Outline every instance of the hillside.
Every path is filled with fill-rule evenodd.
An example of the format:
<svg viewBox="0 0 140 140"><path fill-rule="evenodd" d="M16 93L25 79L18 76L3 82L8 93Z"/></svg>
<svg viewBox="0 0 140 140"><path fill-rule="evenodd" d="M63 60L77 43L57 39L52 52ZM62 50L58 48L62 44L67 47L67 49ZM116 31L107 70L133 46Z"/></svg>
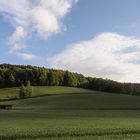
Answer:
<svg viewBox="0 0 140 140"><path fill-rule="evenodd" d="M21 100L17 100L5 102L0 102L0 104L10 104L14 106L14 110L0 110L0 120L1 124L0 131L0 139L3 140L44 140L48 139L53 140L90 140L94 139L121 140L138 140L140 135L140 118L139 120L140 112L139 113L140 105L140 97L114 93L113 94L109 93L95 91L77 88L67 87L48 87L34 87L34 93L32 98L25 99ZM15 95L17 94L18 88L10 88L6 89L0 89L0 95L8 94L8 96Z"/></svg>
<svg viewBox="0 0 140 140"><path fill-rule="evenodd" d="M18 100L5 102L0 102L3 104L12 104L16 108L25 109L23 108L34 109L139 109L140 107L140 97L127 95L119 94L113 94L102 92L95 91L78 88L66 87L34 87L34 91L33 98L26 99L22 100ZM0 92L0 96L5 94L6 95L10 96L10 93L15 96L17 94L13 92L16 91L20 90L17 88L11 88L7 89L1 89Z"/></svg>
<svg viewBox="0 0 140 140"><path fill-rule="evenodd" d="M87 89L102 91L114 93L119 93L135 95L140 95L140 84L132 83L122 83L115 81L107 79L98 78L94 77L85 77L84 75L67 71L62 70L50 69L44 67L40 67L28 65L18 65L4 64L0 64L0 88L17 87L21 86L22 84L26 85L30 80L31 85L36 86L60 86L77 87L81 87ZM93 74L94 76L94 71Z"/></svg>
<svg viewBox="0 0 140 140"><path fill-rule="evenodd" d="M93 91L92 90L82 89L83 88L68 87L58 86L60 87L56 86L34 86L33 88L33 92L32 97L38 97L47 95L62 94L78 93L93 93ZM0 89L0 99L3 100L14 99L18 99L19 97L19 93L20 87L16 87L12 88L4 88Z"/></svg>

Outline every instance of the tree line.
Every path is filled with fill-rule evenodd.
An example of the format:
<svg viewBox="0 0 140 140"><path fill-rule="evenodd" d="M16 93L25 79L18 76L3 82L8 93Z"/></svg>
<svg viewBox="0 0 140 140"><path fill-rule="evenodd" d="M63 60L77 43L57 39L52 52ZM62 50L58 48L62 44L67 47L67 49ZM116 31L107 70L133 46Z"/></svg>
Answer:
<svg viewBox="0 0 140 140"><path fill-rule="evenodd" d="M58 70L52 69L48 69L44 67L40 67L28 65L17 65L5 64L1 64L0 67L0 88L10 87L14 87L23 85L27 85L28 81L30 81L31 85L34 86L62 86L79 87L95 90L116 93L121 93L133 95L140 95L140 84L130 83L123 83L117 82L112 80L93 77L86 77L81 74L69 72L69 71Z"/></svg>
<svg viewBox="0 0 140 140"><path fill-rule="evenodd" d="M81 86L84 88L90 89L94 90L107 92L114 93L120 93L132 95L140 95L140 84L134 83L122 83L107 79L97 78L88 77L87 80L89 81L85 83Z"/></svg>

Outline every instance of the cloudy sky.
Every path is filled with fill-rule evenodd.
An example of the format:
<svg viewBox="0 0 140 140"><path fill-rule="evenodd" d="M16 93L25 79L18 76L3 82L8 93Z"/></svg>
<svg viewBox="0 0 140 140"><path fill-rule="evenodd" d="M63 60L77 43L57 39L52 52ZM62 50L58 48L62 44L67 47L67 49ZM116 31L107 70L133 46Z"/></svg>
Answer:
<svg viewBox="0 0 140 140"><path fill-rule="evenodd" d="M107 78L123 82L140 82L140 10L140 0L0 0L0 63L23 64L28 64L53 68L69 70L75 72L81 73L88 76Z"/></svg>

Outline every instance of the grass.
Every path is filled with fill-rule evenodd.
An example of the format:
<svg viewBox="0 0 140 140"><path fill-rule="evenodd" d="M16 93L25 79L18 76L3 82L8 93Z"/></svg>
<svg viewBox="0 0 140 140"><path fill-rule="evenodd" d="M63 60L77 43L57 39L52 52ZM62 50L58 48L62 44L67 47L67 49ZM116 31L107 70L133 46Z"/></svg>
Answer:
<svg viewBox="0 0 140 140"><path fill-rule="evenodd" d="M60 110L62 111L55 110L51 110L45 111L41 110L29 110L22 111L20 110L15 110L11 112L7 111L0 112L0 119L1 125L0 129L1 135L0 133L0 138L7 139L33 139L47 139L45 138L52 139L74 139L78 138L83 140L88 138L102 138L107 137L105 138L114 137L114 140L116 136L120 139L126 139L129 137L135 137L140 136L140 121L139 117L140 113L139 111L115 111L111 110L103 111L79 110L81 111L74 110L76 111L70 110Z"/></svg>
<svg viewBox="0 0 140 140"><path fill-rule="evenodd" d="M36 86L38 87L33 87L33 94L32 96L34 97L41 96L45 95L43 96L50 94L48 95L53 94L53 95L56 94L63 94L78 93L93 93L93 91L84 89L77 88L71 87L59 87L55 86L57 87L53 86ZM16 87L14 88L4 88L0 89L0 98L1 100L8 99L19 98L19 89L21 88Z"/></svg>
<svg viewBox="0 0 140 140"><path fill-rule="evenodd" d="M54 109L58 110L71 109L75 110L76 109L83 109L87 110L96 109L140 109L140 97L138 96L133 96L121 94L116 94L100 92L87 90L78 88L62 87L34 87L34 91L33 98L32 98L21 100L10 101L2 103L3 104L12 104L15 108L26 109Z"/></svg>
<svg viewBox="0 0 140 140"><path fill-rule="evenodd" d="M2 100L14 98L18 98L19 88L2 88L4 89L0 89L0 100Z"/></svg>
<svg viewBox="0 0 140 140"><path fill-rule="evenodd" d="M111 140L139 140L140 134L140 96L133 96L117 94L113 94L86 90L78 88L62 87L34 87L34 97L29 99L4 102L1 102L1 104L12 104L15 109L7 111L0 111L0 140L47 140L45 139L54 140ZM9 92L16 90L17 92L18 88L14 88L12 89L0 89L3 90L8 91L7 93L15 94L15 92Z"/></svg>

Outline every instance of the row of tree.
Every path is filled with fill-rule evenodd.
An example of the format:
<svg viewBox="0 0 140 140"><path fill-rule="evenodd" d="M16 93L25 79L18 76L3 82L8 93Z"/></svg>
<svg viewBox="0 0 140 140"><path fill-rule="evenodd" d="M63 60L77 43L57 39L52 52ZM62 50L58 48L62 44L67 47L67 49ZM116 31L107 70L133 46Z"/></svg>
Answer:
<svg viewBox="0 0 140 140"><path fill-rule="evenodd" d="M130 83L122 83L107 79L97 78L93 78L89 77L87 78L88 82L85 83L81 86L84 88L95 90L100 91L115 93L122 93L132 95L140 95L140 84Z"/></svg>
<svg viewBox="0 0 140 140"><path fill-rule="evenodd" d="M122 93L134 95L140 95L140 84L124 83L122 83L106 79L99 78L85 77L81 74L74 73L67 71L60 70L48 69L43 67L39 67L27 65L28 66L20 65L15 65L5 64L1 64L0 67L0 86L1 88L6 87L11 87L20 86L23 84L27 84L27 81L30 81L32 86L64 86L79 87L96 90L108 92Z"/></svg>
<svg viewBox="0 0 140 140"><path fill-rule="evenodd" d="M28 80L29 81L30 81L33 86L70 86L75 87L79 86L83 83L87 81L87 80L83 75L75 73L72 73L68 71L57 70L44 68L32 66L15 65L3 64L1 65L0 66L0 87L6 87L21 86L21 84L26 84Z"/></svg>

